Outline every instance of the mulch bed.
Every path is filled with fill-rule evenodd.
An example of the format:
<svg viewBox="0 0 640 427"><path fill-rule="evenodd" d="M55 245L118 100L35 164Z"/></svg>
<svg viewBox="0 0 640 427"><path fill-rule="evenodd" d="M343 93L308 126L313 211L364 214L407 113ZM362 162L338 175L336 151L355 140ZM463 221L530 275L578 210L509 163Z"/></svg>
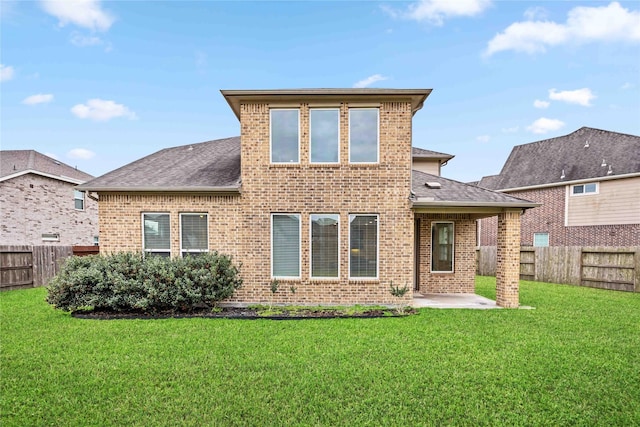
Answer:
<svg viewBox="0 0 640 427"><path fill-rule="evenodd" d="M253 320L258 319L285 320L316 319L345 318L369 318L392 317L403 317L418 312L411 308L407 308L404 314L399 314L395 309L384 309L376 308L355 313L348 313L342 310L330 309L298 309L290 311L280 307L274 307L275 313L259 313L265 309L226 307L214 312L209 308L197 309L187 312L178 312L172 311L151 313L141 312L121 312L96 310L92 311L77 311L70 313L74 317L84 319L109 320L116 319L152 319L175 318L212 318L245 319Z"/></svg>

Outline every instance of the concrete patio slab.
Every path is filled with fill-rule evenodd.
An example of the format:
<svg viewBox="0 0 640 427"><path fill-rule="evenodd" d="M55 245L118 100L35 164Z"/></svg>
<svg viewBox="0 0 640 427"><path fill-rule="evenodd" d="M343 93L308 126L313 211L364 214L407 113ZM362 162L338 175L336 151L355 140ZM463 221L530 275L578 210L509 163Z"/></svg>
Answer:
<svg viewBox="0 0 640 427"><path fill-rule="evenodd" d="M413 306L415 308L452 308L475 309L489 309L502 308L497 306L495 301L476 294L420 294L414 293Z"/></svg>

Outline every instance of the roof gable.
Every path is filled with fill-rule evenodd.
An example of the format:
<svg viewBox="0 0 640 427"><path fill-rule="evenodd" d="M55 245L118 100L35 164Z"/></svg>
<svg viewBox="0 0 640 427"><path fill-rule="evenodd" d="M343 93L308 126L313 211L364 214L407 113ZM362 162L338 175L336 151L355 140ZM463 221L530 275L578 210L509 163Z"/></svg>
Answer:
<svg viewBox="0 0 640 427"><path fill-rule="evenodd" d="M75 183L79 183L87 181L93 178L93 176L79 170L59 161L33 150L2 150L0 153L0 181L6 180L29 173L34 173L54 179Z"/></svg>

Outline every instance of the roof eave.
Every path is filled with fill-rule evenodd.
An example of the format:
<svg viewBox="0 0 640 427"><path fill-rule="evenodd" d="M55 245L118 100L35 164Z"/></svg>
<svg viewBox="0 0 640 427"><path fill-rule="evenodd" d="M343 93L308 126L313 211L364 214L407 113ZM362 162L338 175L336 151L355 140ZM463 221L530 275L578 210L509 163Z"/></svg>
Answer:
<svg viewBox="0 0 640 427"><path fill-rule="evenodd" d="M73 184L81 184L88 181L86 180L82 180L65 176L51 174L31 169L27 169L11 174L0 177L0 182L16 178L23 175L29 174L33 174Z"/></svg>
<svg viewBox="0 0 640 427"><path fill-rule="evenodd" d="M236 193L240 193L241 186L192 186L170 187L128 187L106 186L85 186L82 185L75 187L79 190L99 193L104 192L120 192L138 193L142 192L147 193Z"/></svg>
<svg viewBox="0 0 640 427"><path fill-rule="evenodd" d="M473 202L451 201L421 200L420 198L412 202L412 208L427 207L450 207L473 208L503 208L524 209L528 209L538 207L542 205L541 203L527 202Z"/></svg>
<svg viewBox="0 0 640 427"><path fill-rule="evenodd" d="M623 179L627 178L640 177L640 172L634 172L636 173L631 173L616 175L611 175L602 177L598 177L579 179L561 182L555 182L543 184L538 184L534 185L500 189L492 190L499 192L507 192L527 190L563 186L572 185L576 184L592 182L607 181L617 179Z"/></svg>

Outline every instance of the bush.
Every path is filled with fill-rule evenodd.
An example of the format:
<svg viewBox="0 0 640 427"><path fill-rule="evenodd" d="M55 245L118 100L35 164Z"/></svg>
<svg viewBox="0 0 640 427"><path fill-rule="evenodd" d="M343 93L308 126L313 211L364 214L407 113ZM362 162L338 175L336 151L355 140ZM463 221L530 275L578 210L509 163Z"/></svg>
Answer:
<svg viewBox="0 0 640 427"><path fill-rule="evenodd" d="M211 252L192 257L170 259L153 256L145 256L141 253L120 253L104 256L98 255L68 258L57 276L53 278L48 287L47 302L62 310L71 311L85 309L119 311L157 312L170 310L177 311L188 311L199 306L212 306L217 302L230 297L242 284L238 269L229 256Z"/></svg>

